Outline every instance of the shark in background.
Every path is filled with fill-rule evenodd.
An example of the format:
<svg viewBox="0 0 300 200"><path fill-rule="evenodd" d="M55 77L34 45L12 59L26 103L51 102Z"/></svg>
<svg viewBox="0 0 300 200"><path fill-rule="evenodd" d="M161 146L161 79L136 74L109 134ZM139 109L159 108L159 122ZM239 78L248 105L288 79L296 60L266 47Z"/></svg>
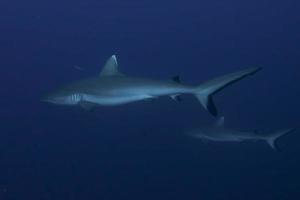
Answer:
<svg viewBox="0 0 300 200"><path fill-rule="evenodd" d="M189 131L187 134L195 138L200 139L218 142L235 142L250 141L254 141L261 140L267 142L267 144L269 144L271 148L275 150L279 150L276 144L277 140L281 137L285 135L294 131L295 131L295 128L291 128L285 129L280 130L269 133L263 133L259 131L241 131L230 129L224 127L224 117L220 117L212 127L208 128L200 128Z"/></svg>
<svg viewBox="0 0 300 200"><path fill-rule="evenodd" d="M114 55L109 58L98 76L73 82L60 88L45 96L42 100L50 103L62 105L79 105L87 110L99 105L104 106L113 106L149 99L157 98L161 96L169 96L175 100L180 100L180 95L185 94L192 94L198 99L205 109L209 111L213 116L217 116L217 110L212 99L212 96L227 86L257 72L262 68L258 67L252 68L225 75L211 80L197 86L189 86L181 83L179 77L175 77L171 80L164 81L148 79L144 78L130 77L121 73L118 68L118 64L116 56Z"/></svg>

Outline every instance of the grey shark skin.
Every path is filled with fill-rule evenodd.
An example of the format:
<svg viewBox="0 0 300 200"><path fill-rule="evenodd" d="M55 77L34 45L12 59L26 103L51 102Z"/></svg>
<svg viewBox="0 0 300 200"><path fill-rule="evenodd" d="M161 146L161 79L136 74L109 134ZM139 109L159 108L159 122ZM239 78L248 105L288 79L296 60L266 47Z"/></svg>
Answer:
<svg viewBox="0 0 300 200"><path fill-rule="evenodd" d="M225 128L224 125L224 117L221 117L216 123L213 127L207 128L199 128L188 132L188 134L195 138L206 140L208 140L218 142L239 142L253 140L253 141L262 140L268 143L272 149L277 150L278 150L278 148L276 144L276 141L282 136L294 131L296 129L284 129L272 132L273 133L263 134L257 131L241 131L230 129Z"/></svg>
<svg viewBox="0 0 300 200"><path fill-rule="evenodd" d="M84 108L89 109L97 105L106 106L114 106L142 100L156 98L162 96L169 96L177 101L180 94L190 94L195 95L200 102L212 115L217 116L217 111L212 99L213 95L227 86L250 75L252 75L259 71L261 68L257 67L248 69L233 73L205 82L198 86L189 86L181 84L177 76L173 81L163 81L141 78L129 77L119 72L117 60L116 56L114 55L108 59L99 76L79 81L66 85L55 91L45 96L42 100L50 103L64 105L79 105Z"/></svg>

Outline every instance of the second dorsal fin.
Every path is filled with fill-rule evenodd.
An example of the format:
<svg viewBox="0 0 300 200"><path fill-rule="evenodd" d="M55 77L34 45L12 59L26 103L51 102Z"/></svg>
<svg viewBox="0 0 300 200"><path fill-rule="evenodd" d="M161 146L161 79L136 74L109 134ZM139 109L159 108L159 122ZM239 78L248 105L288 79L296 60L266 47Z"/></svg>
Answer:
<svg viewBox="0 0 300 200"><path fill-rule="evenodd" d="M225 124L224 120L224 116L220 117L215 123L215 127L224 127L224 122Z"/></svg>

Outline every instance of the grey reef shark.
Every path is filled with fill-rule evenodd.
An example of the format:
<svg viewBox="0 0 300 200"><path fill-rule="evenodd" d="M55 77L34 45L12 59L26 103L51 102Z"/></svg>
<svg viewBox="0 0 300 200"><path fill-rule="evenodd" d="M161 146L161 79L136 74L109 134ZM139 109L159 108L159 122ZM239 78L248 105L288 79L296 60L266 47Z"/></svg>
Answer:
<svg viewBox="0 0 300 200"><path fill-rule="evenodd" d="M132 77L125 75L119 71L117 59L115 54L108 59L99 75L97 76L81 80L65 85L49 94L45 95L42 99L43 101L61 105L78 105L88 110L93 108L96 106L113 106L125 104L138 101L156 98L163 96L169 96L173 99L179 101L182 94L192 94L198 99L205 109L209 111L213 116L217 116L217 110L212 99L212 96L224 88L250 75L253 75L261 69L260 67L256 67L239 71L216 78L203 83L197 86L190 86L182 84L179 77L175 77L171 80L161 81L163 80L155 80L146 78Z"/></svg>
<svg viewBox="0 0 300 200"><path fill-rule="evenodd" d="M290 128L279 130L273 132L267 133L263 133L260 131L242 131L230 129L224 127L224 117L220 117L217 121L212 127L208 128L198 128L187 132L187 134L195 138L205 140L217 142L235 142L252 141L256 141L261 140L267 142L271 148L275 150L279 150L276 144L276 141L281 137L285 135L294 131L295 131L295 128Z"/></svg>

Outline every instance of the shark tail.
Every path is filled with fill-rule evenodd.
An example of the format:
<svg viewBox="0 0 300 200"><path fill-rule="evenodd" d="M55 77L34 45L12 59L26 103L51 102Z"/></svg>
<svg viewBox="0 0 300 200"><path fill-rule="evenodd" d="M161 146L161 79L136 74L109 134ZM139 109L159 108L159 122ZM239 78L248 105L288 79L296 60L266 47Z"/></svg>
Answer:
<svg viewBox="0 0 300 200"><path fill-rule="evenodd" d="M212 115L216 117L218 113L215 105L212 98L214 94L220 91L226 87L248 76L252 75L261 70L260 66L255 68L252 68L225 75L208 81L196 87L194 91L194 94L196 97L200 102L205 109L209 111Z"/></svg>
<svg viewBox="0 0 300 200"><path fill-rule="evenodd" d="M285 135L294 131L296 130L293 128L289 129L285 129L277 131L274 132L269 134L265 139L265 141L269 144L271 148L277 151L279 150L276 144L276 141L281 137L284 135Z"/></svg>

